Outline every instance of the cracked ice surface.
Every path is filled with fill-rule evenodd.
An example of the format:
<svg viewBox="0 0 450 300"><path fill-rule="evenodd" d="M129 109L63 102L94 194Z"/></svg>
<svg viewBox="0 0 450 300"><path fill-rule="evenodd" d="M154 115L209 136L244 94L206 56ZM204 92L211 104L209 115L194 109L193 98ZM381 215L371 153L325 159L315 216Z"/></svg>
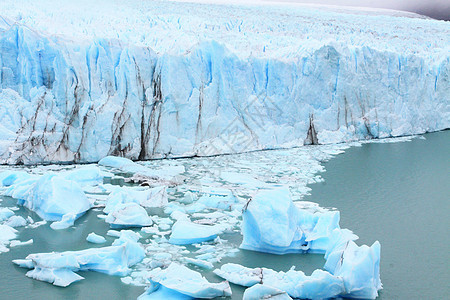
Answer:
<svg viewBox="0 0 450 300"><path fill-rule="evenodd" d="M119 155L134 159L169 157L200 156L304 145L313 123L319 144L416 134L449 128L449 69L450 27L448 23L397 12L323 8L294 5L222 5L160 1L117 0L79 1L60 0L56 6L53 0L2 0L0 23L0 163L71 162L95 162L108 155Z"/></svg>

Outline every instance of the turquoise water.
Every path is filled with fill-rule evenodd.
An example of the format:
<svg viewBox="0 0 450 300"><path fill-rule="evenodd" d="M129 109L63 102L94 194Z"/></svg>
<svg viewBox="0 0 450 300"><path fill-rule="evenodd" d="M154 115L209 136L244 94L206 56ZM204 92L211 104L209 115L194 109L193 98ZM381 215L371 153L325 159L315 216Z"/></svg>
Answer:
<svg viewBox="0 0 450 300"><path fill-rule="evenodd" d="M378 239L382 244L381 277L384 287L378 299L445 299L450 295L449 252L450 240L448 235L449 221L448 217L450 197L450 131L424 135L427 140L415 139L410 142L370 144L352 148L325 163L326 172L321 175L326 181L311 185L312 193L304 199L316 202L325 207L335 207L341 211L341 226L352 230L360 237L359 244L371 244ZM93 231L106 237L110 245L113 239L106 236L108 225L96 217L98 211L90 211L78 221L75 228L59 231L52 230L47 224L35 229L22 229L19 238L23 241L33 238L34 244L11 249L8 253L0 254L0 299L134 299L144 291L144 287L136 287L123 284L119 278L94 272L79 272L85 279L66 288L61 288L25 277L26 270L12 265L11 260L26 257L29 253L85 249L96 246L85 241L86 235ZM280 256L241 250L235 257L223 259L221 263L234 262L250 267L265 267L286 271L293 265L307 274L324 265L323 255L290 255ZM239 234L223 236L238 247L241 239ZM233 286L233 299L241 299L243 288ZM30 215L36 220L40 220L37 216L22 208L15 214ZM10 206L15 204L14 200L4 197L1 206ZM206 271L205 276L212 281L220 281L218 277Z"/></svg>

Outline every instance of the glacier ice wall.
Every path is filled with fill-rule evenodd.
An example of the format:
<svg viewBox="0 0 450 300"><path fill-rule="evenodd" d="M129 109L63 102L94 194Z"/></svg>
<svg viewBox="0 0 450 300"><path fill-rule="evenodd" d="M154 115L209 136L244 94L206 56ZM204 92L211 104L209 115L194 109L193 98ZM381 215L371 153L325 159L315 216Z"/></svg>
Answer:
<svg viewBox="0 0 450 300"><path fill-rule="evenodd" d="M376 47L377 42L353 45L334 41L317 43L309 46L308 51L292 48L288 58L264 54L265 48L245 56L224 37L201 39L186 51L167 51L114 37L83 39L41 32L24 24L0 18L0 163L93 162L107 155L123 156L134 159L222 154L302 145L306 143L333 143L353 140L408 135L450 128L450 51L443 51L438 55L414 54L414 49L402 50ZM444 49L449 49L448 38L442 41Z"/></svg>

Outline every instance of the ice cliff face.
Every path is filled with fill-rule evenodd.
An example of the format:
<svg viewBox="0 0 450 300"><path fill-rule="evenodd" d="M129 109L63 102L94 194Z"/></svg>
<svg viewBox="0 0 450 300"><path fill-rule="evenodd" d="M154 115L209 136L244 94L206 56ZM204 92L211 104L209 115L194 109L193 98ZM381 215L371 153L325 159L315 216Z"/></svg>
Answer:
<svg viewBox="0 0 450 300"><path fill-rule="evenodd" d="M67 1L42 0L18 4L11 0L2 3L0 26L0 163L82 162L97 161L107 155L119 155L134 159L220 154L319 143L332 143L358 139L398 136L450 128L450 24L445 22L385 15L370 15L320 10L298 6L231 6L164 2L104 1L74 5Z"/></svg>

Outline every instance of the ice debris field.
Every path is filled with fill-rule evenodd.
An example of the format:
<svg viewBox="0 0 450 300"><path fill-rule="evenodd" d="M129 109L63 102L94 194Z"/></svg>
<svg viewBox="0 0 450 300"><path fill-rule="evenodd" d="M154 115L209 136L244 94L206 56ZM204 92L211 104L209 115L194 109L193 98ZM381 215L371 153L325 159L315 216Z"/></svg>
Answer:
<svg viewBox="0 0 450 300"><path fill-rule="evenodd" d="M200 156L297 146L314 143L324 144L375 138L395 137L441 130L450 127L450 24L412 14L385 10L349 9L288 4L245 5L193 3L170 1L107 0L87 1L51 0L1 0L0 8L0 163L14 164L19 163L97 162L105 156L112 155L142 160L150 158Z"/></svg>
<svg viewBox="0 0 450 300"><path fill-rule="evenodd" d="M97 164L84 165L14 166L0 166L0 252L13 251L15 246L32 247L34 240L20 241L20 232L48 225L54 230L67 230L77 227L78 218L88 210L97 215L97 222L106 222L110 228L107 232L91 232L81 237L92 244L92 248L46 253L31 253L25 257L17 257L12 262L28 270L27 277L64 287L84 279L78 271L94 271L121 277L122 283L143 286L143 293L138 299L211 299L217 297L233 297L232 288L237 285L245 287L244 299L320 299L338 297L362 299L375 299L382 287L380 279L380 244L375 240L371 246L357 244L358 237L349 229L339 228L340 211L332 208L323 208L301 199L310 192L309 184L322 181L319 173L325 171L322 163L343 152L349 147L362 145L354 142L350 144L309 146L286 150L275 150L214 157L136 162L120 157L107 156ZM323 255L323 268L307 274L294 266L286 272L263 267L253 268L232 262L238 252L249 251L282 255L289 253L301 256L316 252ZM20 215L16 213L22 205L28 213ZM411 138L398 138L394 141L406 141ZM56 197L68 201L55 201Z"/></svg>

